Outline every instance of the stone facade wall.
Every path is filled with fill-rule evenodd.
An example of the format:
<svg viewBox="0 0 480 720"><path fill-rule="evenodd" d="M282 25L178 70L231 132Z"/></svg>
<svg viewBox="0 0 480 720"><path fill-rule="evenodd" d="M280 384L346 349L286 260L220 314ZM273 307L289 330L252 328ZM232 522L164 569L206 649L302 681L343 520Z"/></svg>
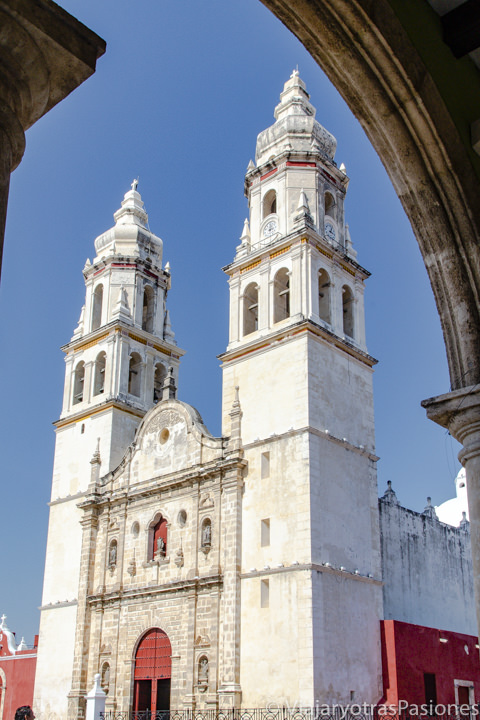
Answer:
<svg viewBox="0 0 480 720"><path fill-rule="evenodd" d="M471 635L477 634L474 598L470 535L468 528L454 528L424 514L418 513L403 507L396 502L390 502L380 499L379 504L384 590L384 618Z"/></svg>

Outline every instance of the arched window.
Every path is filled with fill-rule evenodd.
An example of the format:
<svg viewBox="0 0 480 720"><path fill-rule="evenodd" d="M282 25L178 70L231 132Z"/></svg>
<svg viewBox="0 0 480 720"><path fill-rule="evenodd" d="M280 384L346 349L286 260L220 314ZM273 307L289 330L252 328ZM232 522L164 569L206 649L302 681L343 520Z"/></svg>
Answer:
<svg viewBox="0 0 480 720"><path fill-rule="evenodd" d="M131 394L140 397L141 391L141 378L142 362L141 358L139 354L134 352L130 358L129 370L128 391Z"/></svg>
<svg viewBox="0 0 480 720"><path fill-rule="evenodd" d="M335 198L331 193L327 191L324 196L325 208L325 215L330 217L336 220L336 209Z"/></svg>
<svg viewBox="0 0 480 720"><path fill-rule="evenodd" d="M101 352L97 357L95 362L94 383L94 395L102 394L104 392L105 382L106 352Z"/></svg>
<svg viewBox="0 0 480 720"><path fill-rule="evenodd" d="M250 283L245 290L243 298L243 335L250 334L258 329L258 286L254 283Z"/></svg>
<svg viewBox="0 0 480 720"><path fill-rule="evenodd" d="M154 305L154 292L151 286L146 286L144 290L143 299L142 322L142 329L148 332L153 333Z"/></svg>
<svg viewBox="0 0 480 720"><path fill-rule="evenodd" d="M171 659L172 651L169 639L165 632L159 628L153 628L145 633L138 645L135 657L133 711L137 717L140 713L146 717L153 715L170 710Z"/></svg>
<svg viewBox="0 0 480 720"><path fill-rule="evenodd" d="M148 560L160 560L166 557L167 553L167 520L162 515L158 515L150 527L149 538L149 545Z"/></svg>
<svg viewBox="0 0 480 720"><path fill-rule="evenodd" d="M162 363L158 363L155 365L154 380L153 403L159 402L162 398L163 391L163 387L167 371L165 367Z"/></svg>
<svg viewBox="0 0 480 720"><path fill-rule="evenodd" d="M290 316L290 292L289 273L286 268L282 268L275 276L274 283L274 323L280 322Z"/></svg>
<svg viewBox="0 0 480 720"><path fill-rule="evenodd" d="M331 282L328 273L323 269L321 269L318 276L318 286L319 308L319 317L327 323L331 323L330 298L330 292Z"/></svg>
<svg viewBox="0 0 480 720"><path fill-rule="evenodd" d="M343 334L352 338L354 337L354 300L352 291L348 286L344 285L342 289L343 326Z"/></svg>
<svg viewBox="0 0 480 720"><path fill-rule="evenodd" d="M85 364L82 360L77 365L75 369L74 377L73 400L73 404L79 403L83 401L84 393Z"/></svg>
<svg viewBox="0 0 480 720"><path fill-rule="evenodd" d="M93 296L92 320L91 327L92 331L93 331L99 328L101 324L102 318L103 292L103 285L99 284L95 289Z"/></svg>
<svg viewBox="0 0 480 720"><path fill-rule="evenodd" d="M267 217L268 215L277 213L277 196L275 190L269 190L264 197L262 206L263 210L263 219Z"/></svg>

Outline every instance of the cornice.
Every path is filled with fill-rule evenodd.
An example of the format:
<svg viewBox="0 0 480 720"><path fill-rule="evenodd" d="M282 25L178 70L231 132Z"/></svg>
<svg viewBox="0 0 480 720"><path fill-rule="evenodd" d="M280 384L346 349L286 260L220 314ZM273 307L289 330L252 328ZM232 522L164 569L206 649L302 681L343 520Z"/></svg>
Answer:
<svg viewBox="0 0 480 720"><path fill-rule="evenodd" d="M267 567L261 570L254 569L250 571L241 573L240 578L242 580L282 573L288 573L301 571L316 572L335 575L342 578L376 585L383 586L383 581L372 576L361 574L357 571L350 571L345 568L338 568L334 567L328 563L323 564L313 563L294 563L287 566L281 565L273 568Z"/></svg>
<svg viewBox="0 0 480 720"><path fill-rule="evenodd" d="M109 336L120 335L128 337L138 342L154 349L172 358L178 359L185 355L186 351L134 325L127 324L118 320L114 320L89 333L62 346L61 350L67 354L77 352L88 348L97 344L102 340Z"/></svg>
<svg viewBox="0 0 480 720"><path fill-rule="evenodd" d="M245 357L257 352L264 351L282 341L287 342L297 338L300 334L309 334L327 342L370 368L379 362L370 355L326 328L319 325L310 319L303 318L287 327L272 331L268 334L232 350L223 353L217 356L222 362L222 366L228 363L240 360Z"/></svg>
<svg viewBox="0 0 480 720"><path fill-rule="evenodd" d="M98 260L82 271L86 280L92 278L102 272L113 268L117 269L121 267L131 267L144 274L149 278L153 278L162 285L167 286L170 279L170 274L160 267L155 265L151 262L138 256L119 255L113 253ZM145 228L146 233L150 232Z"/></svg>
<svg viewBox="0 0 480 720"><path fill-rule="evenodd" d="M269 244L264 245L253 251L246 257L236 260L221 269L231 277L238 273L243 274L265 262L273 259L279 254L285 252L298 245L306 243L322 254L337 262L348 272L355 277L359 274L363 281L372 274L348 255L342 246L327 241L324 237L314 230L304 226L281 238L275 240Z"/></svg>
<svg viewBox="0 0 480 720"><path fill-rule="evenodd" d="M144 601L161 595L175 593L187 593L193 591L209 590L214 587L223 586L223 575L218 574L214 575L200 577L167 583L153 587L139 587L128 590L119 590L108 593L101 593L88 596L88 602L91 608L108 605L116 604L122 601Z"/></svg>
<svg viewBox="0 0 480 720"><path fill-rule="evenodd" d="M345 192L349 182L348 176L339 170L335 162L331 159L319 152L298 152L284 151L246 173L244 188L245 196L248 197L249 191L253 184L260 182L268 177L276 171L283 171L287 169L295 171L295 167L286 165L290 162L299 162L316 163L312 169L324 174L329 181L338 189Z"/></svg>
<svg viewBox="0 0 480 720"><path fill-rule="evenodd" d="M156 475L132 486L115 489L108 486L123 472L124 467L119 471L115 471L101 478L102 485L97 487L95 492L85 496L85 500L78 507L87 508L93 506L130 504L157 496L161 493L169 492L183 488L193 487L211 479L218 478L222 486L229 486L233 481L229 478L225 479L225 474L229 471L237 469L242 470L246 465L242 452L229 457L220 457L207 464L200 463L190 468L170 473L166 475ZM244 482L237 479L237 483Z"/></svg>
<svg viewBox="0 0 480 720"><path fill-rule="evenodd" d="M244 445L244 450L247 451L253 448L262 447L268 444L280 441L286 438L292 437L304 434L312 434L335 444L340 445L352 452L368 458L371 462L377 462L380 458L363 446L354 444L347 439L337 437L327 430L321 430L310 425L299 428L289 430L283 433L275 434L266 438L256 440L250 443Z"/></svg>
<svg viewBox="0 0 480 720"><path fill-rule="evenodd" d="M79 412L60 419L54 422L53 425L58 429L60 429L103 412L105 412L113 408L135 416L141 418L145 415L147 411L139 409L117 400L110 400L98 405L86 409L82 412Z"/></svg>

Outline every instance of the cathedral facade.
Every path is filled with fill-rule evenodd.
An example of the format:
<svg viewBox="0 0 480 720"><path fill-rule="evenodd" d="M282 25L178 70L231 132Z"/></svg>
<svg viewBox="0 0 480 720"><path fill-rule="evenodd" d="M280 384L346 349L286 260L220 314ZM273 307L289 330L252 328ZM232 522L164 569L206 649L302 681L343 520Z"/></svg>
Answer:
<svg viewBox="0 0 480 720"><path fill-rule="evenodd" d="M150 232L135 181L115 216L115 226L95 239L96 258L85 265L86 301L72 339L66 346L66 374L63 409L58 421L35 693L35 712L55 717L81 718L94 675L100 672L108 710L143 712L180 708L267 707L379 701L383 691L380 622L383 618L382 557L377 492L372 379L374 361L366 347L363 296L368 272L358 263L345 219L344 203L349 181L344 168L335 164L336 139L319 124L304 84L295 71L286 83L275 111L275 123L258 136L255 163L250 161L244 184L250 212L232 263L225 268L230 288L229 344L221 358L223 374L222 438L211 436L196 409L177 399L178 370L182 352L176 345L165 303L171 281L169 267L162 264L162 241Z"/></svg>

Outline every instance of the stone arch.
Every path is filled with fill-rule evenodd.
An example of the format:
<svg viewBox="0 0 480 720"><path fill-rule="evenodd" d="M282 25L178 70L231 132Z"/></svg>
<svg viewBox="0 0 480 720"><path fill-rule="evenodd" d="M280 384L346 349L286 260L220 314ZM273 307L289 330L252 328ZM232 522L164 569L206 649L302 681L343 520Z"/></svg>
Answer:
<svg viewBox="0 0 480 720"><path fill-rule="evenodd" d="M146 285L144 289L142 311L142 329L152 334L154 327L154 317L155 295L152 286Z"/></svg>
<svg viewBox="0 0 480 720"><path fill-rule="evenodd" d="M262 218L264 219L270 215L277 213L277 194L274 189L270 189L265 195L262 202Z"/></svg>
<svg viewBox="0 0 480 720"><path fill-rule="evenodd" d="M73 395L72 402L74 405L79 403L83 401L85 388L84 389L85 373L85 363L81 360L76 366L74 371L73 386Z"/></svg>
<svg viewBox="0 0 480 720"><path fill-rule="evenodd" d="M342 0L333 4L328 0L261 0L264 4L297 36L343 97L361 124L383 163L414 230L430 279L441 321L446 346L452 389L469 386L480 381L480 236L480 180L474 169L478 161L470 147L470 157L462 137L430 71L433 63L426 64L388 1Z"/></svg>
<svg viewBox="0 0 480 720"><path fill-rule="evenodd" d="M133 679L134 683L132 701L134 713L150 713L154 714L160 711L168 711L170 706L171 665L172 649L168 634L159 627L154 627L149 629L140 636L135 646L133 661Z"/></svg>

